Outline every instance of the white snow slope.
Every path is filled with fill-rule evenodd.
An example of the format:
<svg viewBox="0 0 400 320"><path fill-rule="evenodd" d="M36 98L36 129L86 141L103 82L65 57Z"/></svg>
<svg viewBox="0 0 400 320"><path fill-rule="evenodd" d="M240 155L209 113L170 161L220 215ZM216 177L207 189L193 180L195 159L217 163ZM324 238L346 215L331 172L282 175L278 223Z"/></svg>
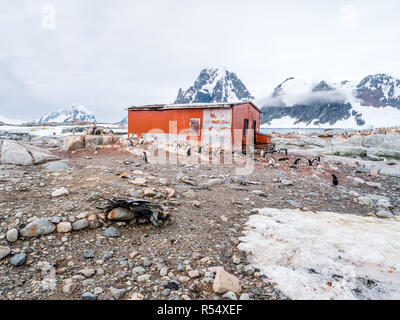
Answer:
<svg viewBox="0 0 400 320"><path fill-rule="evenodd" d="M250 216L245 232L246 236L241 238L239 249L244 250L250 255L250 261L273 282L277 283L278 288L285 294L293 299L400 299L400 219L393 219L387 220L369 217L362 217L350 214L343 214L324 212L307 212L296 209L276 209L266 208L259 210L259 214Z"/></svg>
<svg viewBox="0 0 400 320"><path fill-rule="evenodd" d="M4 124L15 125L20 125L24 123L24 121L12 119L9 119L0 115L0 122L3 122Z"/></svg>

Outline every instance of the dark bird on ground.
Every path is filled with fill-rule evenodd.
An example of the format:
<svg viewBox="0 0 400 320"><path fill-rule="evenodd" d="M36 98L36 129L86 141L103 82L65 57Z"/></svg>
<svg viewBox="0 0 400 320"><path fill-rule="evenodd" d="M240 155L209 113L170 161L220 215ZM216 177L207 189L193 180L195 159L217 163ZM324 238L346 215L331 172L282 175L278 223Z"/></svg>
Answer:
<svg viewBox="0 0 400 320"><path fill-rule="evenodd" d="M317 158L318 163L319 162L321 162L321 157L319 155Z"/></svg>
<svg viewBox="0 0 400 320"><path fill-rule="evenodd" d="M300 163L301 159L299 158L300 159L296 159L294 163L294 165L298 165Z"/></svg>
<svg viewBox="0 0 400 320"><path fill-rule="evenodd" d="M189 148L187 150L187 156L191 156L191 148L189 145Z"/></svg>
<svg viewBox="0 0 400 320"><path fill-rule="evenodd" d="M313 165L312 161L310 159L306 159L308 160L308 165L311 166Z"/></svg>
<svg viewBox="0 0 400 320"><path fill-rule="evenodd" d="M277 161L289 161L289 158L281 158Z"/></svg>
<svg viewBox="0 0 400 320"><path fill-rule="evenodd" d="M298 168L294 165L290 166L291 169L296 169Z"/></svg>
<svg viewBox="0 0 400 320"><path fill-rule="evenodd" d="M149 163L148 162L147 154L144 150L142 154L142 159L143 159L145 163Z"/></svg>
<svg viewBox="0 0 400 320"><path fill-rule="evenodd" d="M201 145L198 149L198 153L201 153L202 151L202 147Z"/></svg>
<svg viewBox="0 0 400 320"><path fill-rule="evenodd" d="M336 186L340 183L339 182L338 179L336 175L332 174L333 180L333 185Z"/></svg>

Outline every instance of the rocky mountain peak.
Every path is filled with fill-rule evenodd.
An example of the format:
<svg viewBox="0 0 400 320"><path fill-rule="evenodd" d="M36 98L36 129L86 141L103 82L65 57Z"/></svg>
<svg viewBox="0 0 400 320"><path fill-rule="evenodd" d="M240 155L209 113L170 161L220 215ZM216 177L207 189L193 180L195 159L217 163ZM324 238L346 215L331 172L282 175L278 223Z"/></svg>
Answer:
<svg viewBox="0 0 400 320"><path fill-rule="evenodd" d="M185 91L183 89L179 89L178 96L174 103L175 104L204 103L227 102L251 100L255 99L249 92L241 80L237 76L235 73L229 72L226 68L220 67L221 68L204 69L202 70L192 86Z"/></svg>

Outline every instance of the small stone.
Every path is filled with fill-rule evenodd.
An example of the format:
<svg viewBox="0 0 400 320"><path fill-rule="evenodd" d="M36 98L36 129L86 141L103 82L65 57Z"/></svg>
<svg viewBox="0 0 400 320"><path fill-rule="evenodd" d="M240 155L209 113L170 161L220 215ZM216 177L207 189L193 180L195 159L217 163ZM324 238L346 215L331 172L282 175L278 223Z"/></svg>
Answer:
<svg viewBox="0 0 400 320"><path fill-rule="evenodd" d="M123 208L119 207L109 212L108 217L107 215L108 220L115 221L129 221L135 218L135 214L133 212L126 208Z"/></svg>
<svg viewBox="0 0 400 320"><path fill-rule="evenodd" d="M240 297L239 300L251 300L250 297L251 296L247 293L243 293Z"/></svg>
<svg viewBox="0 0 400 320"><path fill-rule="evenodd" d="M267 195L265 194L266 193L260 190L253 190L252 193L263 197L267 197Z"/></svg>
<svg viewBox="0 0 400 320"><path fill-rule="evenodd" d="M110 290L110 292L115 299L116 300L118 300L124 296L126 292L126 289L119 289L111 287Z"/></svg>
<svg viewBox="0 0 400 320"><path fill-rule="evenodd" d="M136 185L141 186L145 185L147 181L145 178L139 177L140 178L136 178L132 181L130 182Z"/></svg>
<svg viewBox="0 0 400 320"><path fill-rule="evenodd" d="M281 179L281 181L280 181L283 185L288 186L293 185L293 181L288 179Z"/></svg>
<svg viewBox="0 0 400 320"><path fill-rule="evenodd" d="M168 272L168 268L164 267L165 268L161 268L160 273L161 276L164 277L162 276L167 276Z"/></svg>
<svg viewBox="0 0 400 320"><path fill-rule="evenodd" d="M47 219L52 223L56 224L60 223L61 219L61 218L57 216L53 216L55 217L51 217Z"/></svg>
<svg viewBox="0 0 400 320"><path fill-rule="evenodd" d="M87 219L82 219L77 221L72 224L72 229L75 231L79 231L84 229L88 227L89 225L89 223Z"/></svg>
<svg viewBox="0 0 400 320"><path fill-rule="evenodd" d="M137 277L137 281L139 282L143 282L148 281L151 279L151 275L145 274L143 275L141 275Z"/></svg>
<svg viewBox="0 0 400 320"><path fill-rule="evenodd" d="M10 259L10 263L14 266L21 266L25 264L27 258L27 254L25 253L20 253L22 254L17 254Z"/></svg>
<svg viewBox="0 0 400 320"><path fill-rule="evenodd" d="M93 294L89 292L85 292L82 296L82 300L97 300L97 297Z"/></svg>
<svg viewBox="0 0 400 320"><path fill-rule="evenodd" d="M245 273L250 276L254 274L255 270L255 268L253 266L249 265L247 265L244 269Z"/></svg>
<svg viewBox="0 0 400 320"><path fill-rule="evenodd" d="M60 222L57 226L57 232L60 233L67 233L71 231L72 229L72 224L69 222Z"/></svg>
<svg viewBox="0 0 400 320"><path fill-rule="evenodd" d="M377 207L385 208L386 209L393 208L393 207L389 201L389 200L382 198L378 200L376 204Z"/></svg>
<svg viewBox="0 0 400 320"><path fill-rule="evenodd" d="M139 254L139 252L138 251L134 251L130 254L130 258L132 259L136 258Z"/></svg>
<svg viewBox="0 0 400 320"><path fill-rule="evenodd" d="M106 229L103 234L106 237L120 237L122 235L120 231L120 230L116 229L118 228L112 227L110 227Z"/></svg>
<svg viewBox="0 0 400 320"><path fill-rule="evenodd" d="M240 257L239 257L235 255L232 257L232 259L233 263L238 265L239 263L240 265L240 261L241 263Z"/></svg>
<svg viewBox="0 0 400 320"><path fill-rule="evenodd" d="M157 192L155 188L147 187L149 188L144 188L143 191L143 195L149 197L153 197L155 196Z"/></svg>
<svg viewBox="0 0 400 320"><path fill-rule="evenodd" d="M102 198L103 197L101 193L95 192L91 194L90 194L88 198L87 197L87 201L96 201Z"/></svg>
<svg viewBox="0 0 400 320"><path fill-rule="evenodd" d="M164 186L167 186L169 183L168 179L164 178L160 178L159 181L160 184Z"/></svg>
<svg viewBox="0 0 400 320"><path fill-rule="evenodd" d="M44 218L39 218L41 219L37 219L30 223L24 228L20 231L21 235L24 237L35 237L49 234L55 231L56 230L56 226L49 221L48 219Z"/></svg>
<svg viewBox="0 0 400 320"><path fill-rule="evenodd" d="M8 242L12 243L17 241L18 239L19 234L17 229L13 228L9 230L8 231L6 235L6 238Z"/></svg>
<svg viewBox="0 0 400 320"><path fill-rule="evenodd" d="M52 192L51 196L54 197L58 197L65 196L69 195L69 190L68 192L67 188L63 187L59 189L58 189L53 192Z"/></svg>
<svg viewBox="0 0 400 320"><path fill-rule="evenodd" d="M146 258L143 259L143 264L145 267L149 267L152 266L153 263L148 259Z"/></svg>
<svg viewBox="0 0 400 320"><path fill-rule="evenodd" d="M132 293L130 297L130 300L135 300L137 301L145 299L143 298L145 297L141 294L136 292L134 293Z"/></svg>
<svg viewBox="0 0 400 320"><path fill-rule="evenodd" d="M83 255L85 258L91 259L95 257L95 252L90 250L86 251L85 251Z"/></svg>
<svg viewBox="0 0 400 320"><path fill-rule="evenodd" d="M192 199L194 200L196 197L196 193L192 190L188 190L182 194L185 198Z"/></svg>
<svg viewBox="0 0 400 320"><path fill-rule="evenodd" d="M221 297L221 300L237 300L236 294L234 292L230 291L226 293Z"/></svg>
<svg viewBox="0 0 400 320"><path fill-rule="evenodd" d="M164 189L168 196L170 198L174 197L174 196L176 192L174 189L170 188L166 188Z"/></svg>
<svg viewBox="0 0 400 320"><path fill-rule="evenodd" d="M82 212L80 213L75 217L79 220L87 218L87 216L90 214L87 212Z"/></svg>
<svg viewBox="0 0 400 320"><path fill-rule="evenodd" d="M378 210L380 211L376 212L376 216L382 218L392 218L393 216L393 215L390 211L386 210Z"/></svg>
<svg viewBox="0 0 400 320"><path fill-rule="evenodd" d="M93 269L92 269L86 268L88 269L84 269L79 272L87 278L90 278L91 277L95 274L95 270Z"/></svg>
<svg viewBox="0 0 400 320"><path fill-rule="evenodd" d="M146 270L141 266L139 266L132 269L133 274L134 273L139 275L144 274Z"/></svg>
<svg viewBox="0 0 400 320"><path fill-rule="evenodd" d="M0 260L4 258L9 255L11 251L9 247L0 246Z"/></svg>
<svg viewBox="0 0 400 320"><path fill-rule="evenodd" d="M200 272L197 270L192 270L188 272L189 277L192 278L196 278L200 277Z"/></svg>
<svg viewBox="0 0 400 320"><path fill-rule="evenodd" d="M78 286L76 283L72 282L73 280L71 279L71 282L67 282L63 287L62 290L64 294L69 295L73 294L76 290L77 290Z"/></svg>
<svg viewBox="0 0 400 320"><path fill-rule="evenodd" d="M232 275L225 271L222 267L218 267L217 270L213 285L213 289L215 293L219 293L222 294L231 291L238 293L240 292L241 288L238 278Z"/></svg>
<svg viewBox="0 0 400 320"><path fill-rule="evenodd" d="M100 287L96 287L93 292L95 293L93 294L97 296L103 293L103 289Z"/></svg>

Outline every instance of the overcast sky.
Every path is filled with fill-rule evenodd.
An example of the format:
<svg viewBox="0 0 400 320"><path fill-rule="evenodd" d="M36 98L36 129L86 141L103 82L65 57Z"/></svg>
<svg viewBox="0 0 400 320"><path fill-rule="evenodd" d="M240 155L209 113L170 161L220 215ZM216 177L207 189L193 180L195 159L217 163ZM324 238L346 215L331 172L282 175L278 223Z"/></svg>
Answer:
<svg viewBox="0 0 400 320"><path fill-rule="evenodd" d="M120 121L126 114L122 107L151 103L173 103L180 87L186 89L193 83L202 68L224 66L230 71L235 72L257 99L271 93L272 89L289 76L318 80L325 79L329 81L356 80L373 73L387 73L400 78L400 24L399 20L400 0L323 1L311 0L250 1L236 0L189 1L77 0L32 0L4 1L0 1L0 115L21 120L32 120L40 118L44 114L72 104L82 104L94 113L98 121Z"/></svg>

